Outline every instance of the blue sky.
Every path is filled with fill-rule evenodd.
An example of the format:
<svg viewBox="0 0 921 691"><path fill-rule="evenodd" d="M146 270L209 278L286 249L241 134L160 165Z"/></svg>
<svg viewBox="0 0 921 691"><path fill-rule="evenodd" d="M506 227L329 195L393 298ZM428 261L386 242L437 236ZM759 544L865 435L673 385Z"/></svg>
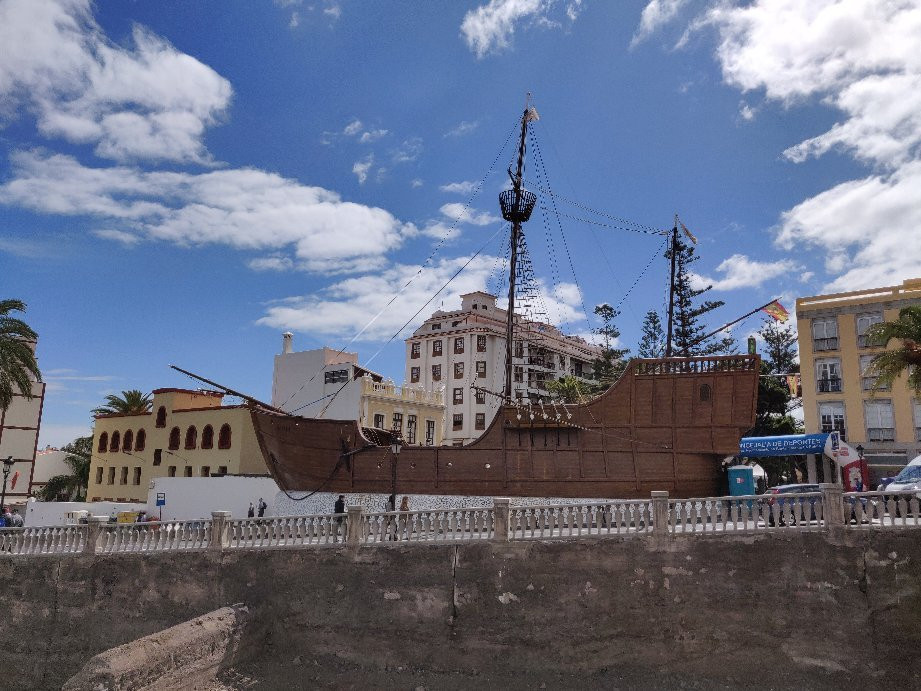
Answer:
<svg viewBox="0 0 921 691"><path fill-rule="evenodd" d="M171 362L268 399L272 364L284 330L294 330L296 348L351 345L372 368L401 380L404 336L436 307L456 307L459 292L496 287L501 257L497 202L513 152L507 141L529 90L542 119L533 126L547 180L556 194L560 216L536 214L526 229L550 319L569 332L586 333L596 325L584 313L600 302L619 303L659 247L660 238L612 226L670 227L675 212L700 239L697 273L727 305L713 315L714 327L779 295L790 310L794 296L891 284L920 275L921 177L921 8L917 2L755 0L743 3L667 0L638 3L565 0L394 3L350 0L174 1L0 0L0 283L3 295L28 302L28 320L40 334L39 359L49 385L41 443L61 444L90 429L89 411L110 391L193 385L166 367ZM624 347L635 347L643 313L663 306L667 265L657 257L629 295L618 319ZM387 341L475 251L484 248L467 270L388 346ZM412 278L409 288L357 340L352 337ZM741 339L760 325L755 317L734 331ZM525 176L536 173L534 150Z"/></svg>

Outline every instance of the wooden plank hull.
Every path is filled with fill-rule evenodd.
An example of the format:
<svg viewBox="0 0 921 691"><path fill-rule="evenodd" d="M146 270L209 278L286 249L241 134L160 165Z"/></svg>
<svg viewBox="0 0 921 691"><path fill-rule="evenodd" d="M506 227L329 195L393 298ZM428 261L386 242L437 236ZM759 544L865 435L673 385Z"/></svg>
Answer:
<svg viewBox="0 0 921 691"><path fill-rule="evenodd" d="M754 425L760 360L754 355L631 361L624 375L606 392L586 404L546 408L546 419L539 408L506 405L499 409L491 425L477 441L462 447L405 445L395 460L386 439L371 440L356 421L307 419L252 409L254 425L269 472L283 490L390 494L396 474L396 492L403 494L647 498L652 490L665 490L678 497L718 495L721 475L720 459L739 452L739 439Z"/></svg>

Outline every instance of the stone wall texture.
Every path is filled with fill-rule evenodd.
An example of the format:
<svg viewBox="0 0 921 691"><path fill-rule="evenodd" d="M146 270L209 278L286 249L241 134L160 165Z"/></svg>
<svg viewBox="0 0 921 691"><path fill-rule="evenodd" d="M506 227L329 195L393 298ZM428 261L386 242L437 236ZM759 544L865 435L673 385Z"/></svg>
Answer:
<svg viewBox="0 0 921 691"><path fill-rule="evenodd" d="M501 683L511 688L578 686L616 688L811 687L921 688L921 532L855 532L832 538L821 532L794 532L754 536L701 536L660 540L639 538L467 544L256 550L95 556L0 557L0 582L4 583L5 620L0 632L0 686L6 689L58 688L96 654L234 603L246 604L250 618L233 660L222 663L270 688L354 687L457 688Z"/></svg>

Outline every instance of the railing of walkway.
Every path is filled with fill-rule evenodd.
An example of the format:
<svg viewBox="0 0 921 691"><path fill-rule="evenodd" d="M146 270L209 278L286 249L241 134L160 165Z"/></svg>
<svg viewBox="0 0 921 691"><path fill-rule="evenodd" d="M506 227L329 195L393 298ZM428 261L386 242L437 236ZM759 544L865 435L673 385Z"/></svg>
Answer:
<svg viewBox="0 0 921 691"><path fill-rule="evenodd" d="M831 531L921 528L921 502L917 491L842 493L840 486L822 484L820 492L792 495L761 495L673 499L665 492L653 492L650 500L622 500L512 507L508 498L495 498L493 507L366 513L359 507L349 507L346 514L232 519L229 512L213 512L211 519L133 524L111 524L106 517L91 517L87 525L0 529L0 555L149 553L170 551L377 545L450 542L603 538L612 536L672 538L676 537L788 531Z"/></svg>

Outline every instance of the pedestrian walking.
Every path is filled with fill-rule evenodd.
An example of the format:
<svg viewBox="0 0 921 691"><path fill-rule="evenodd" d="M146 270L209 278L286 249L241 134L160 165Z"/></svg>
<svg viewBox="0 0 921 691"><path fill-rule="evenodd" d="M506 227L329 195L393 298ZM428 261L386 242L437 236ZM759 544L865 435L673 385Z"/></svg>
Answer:
<svg viewBox="0 0 921 691"><path fill-rule="evenodd" d="M13 527L23 527L24 523L24 518L20 515L18 510L14 510L12 514L12 523Z"/></svg>
<svg viewBox="0 0 921 691"><path fill-rule="evenodd" d="M345 495L340 494L334 504L334 514L341 514L345 513ZM341 515L338 521L341 522Z"/></svg>
<svg viewBox="0 0 921 691"><path fill-rule="evenodd" d="M262 518L265 514L267 507L267 503L260 497L258 507L258 517Z"/></svg>
<svg viewBox="0 0 921 691"><path fill-rule="evenodd" d="M251 501L249 504L247 516L248 518L252 518L255 517L255 509L254 505Z"/></svg>

